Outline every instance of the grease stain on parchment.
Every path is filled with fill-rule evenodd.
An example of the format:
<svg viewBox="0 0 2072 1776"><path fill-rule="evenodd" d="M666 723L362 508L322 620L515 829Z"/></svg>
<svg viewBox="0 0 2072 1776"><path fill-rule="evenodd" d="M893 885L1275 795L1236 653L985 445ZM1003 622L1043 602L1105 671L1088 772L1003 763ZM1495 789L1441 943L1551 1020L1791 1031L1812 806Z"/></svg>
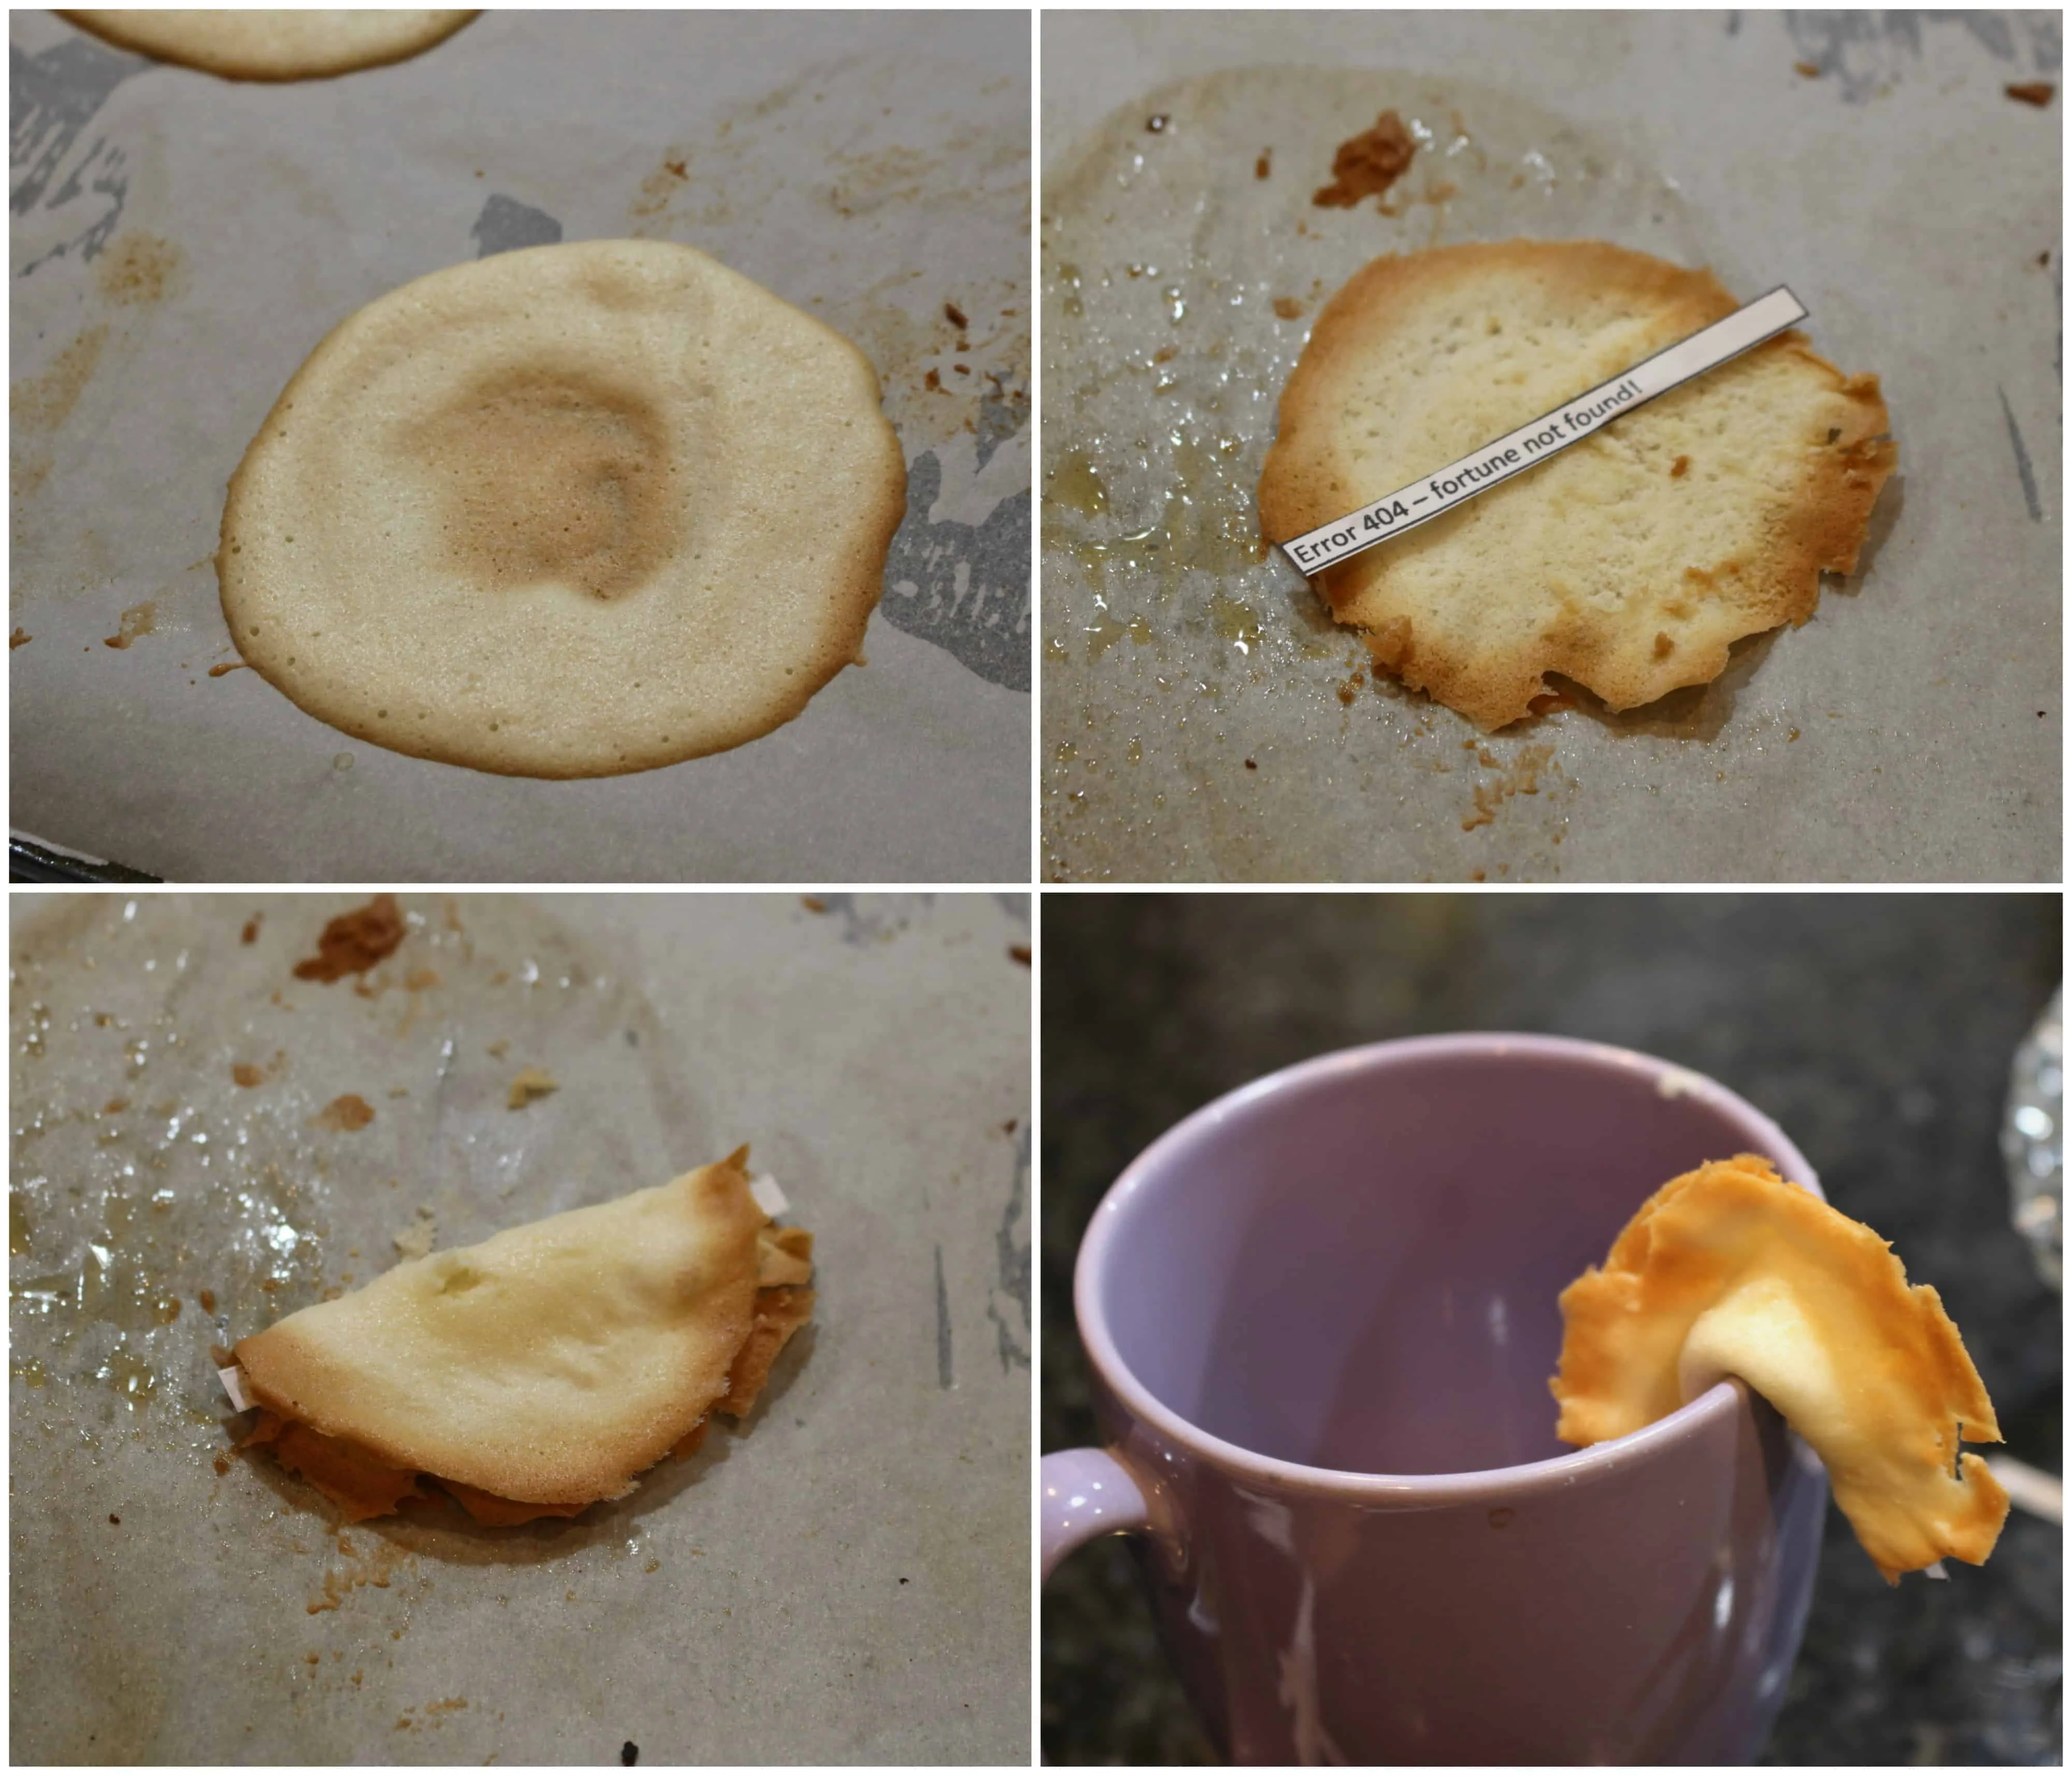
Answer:
<svg viewBox="0 0 2072 1776"><path fill-rule="evenodd" d="M109 355L110 343L132 343L129 328L117 332L108 319L90 322L40 370L10 384L10 492L16 501L26 500L40 490L54 465L56 434L62 430ZM105 309L147 311L179 293L184 285L184 257L174 244L139 230L123 233L94 261L93 289Z"/></svg>
<svg viewBox="0 0 2072 1776"><path fill-rule="evenodd" d="M75 408L100 364L109 332L106 323L97 323L83 330L42 372L10 384L10 490L15 500L26 500L40 489L54 462L47 437L60 429Z"/></svg>
<svg viewBox="0 0 2072 1776"><path fill-rule="evenodd" d="M132 231L119 236L96 261L95 283L102 299L120 307L143 306L162 302L181 290L184 257L174 244L143 232Z"/></svg>
<svg viewBox="0 0 2072 1776"><path fill-rule="evenodd" d="M154 631L156 626L156 606L154 602L148 600L121 610L117 634L104 639L104 645L112 649L126 650L138 639Z"/></svg>

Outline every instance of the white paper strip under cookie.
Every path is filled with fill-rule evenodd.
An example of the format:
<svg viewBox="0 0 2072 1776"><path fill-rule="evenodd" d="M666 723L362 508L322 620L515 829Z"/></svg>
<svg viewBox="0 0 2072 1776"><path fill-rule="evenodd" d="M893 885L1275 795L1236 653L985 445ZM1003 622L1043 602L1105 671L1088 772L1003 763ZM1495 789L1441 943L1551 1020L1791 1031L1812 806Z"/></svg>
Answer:
<svg viewBox="0 0 2072 1776"><path fill-rule="evenodd" d="M244 1373L239 1365L218 1370L219 1380L236 1409L240 1412L250 1409L252 1404L245 1393L244 1387Z"/></svg>
<svg viewBox="0 0 2072 1776"><path fill-rule="evenodd" d="M1300 573L1310 577L1367 549L1399 536L1556 454L1634 409L1755 347L1805 319L1808 312L1788 289L1782 286L1753 302L1442 469L1338 520L1278 545Z"/></svg>

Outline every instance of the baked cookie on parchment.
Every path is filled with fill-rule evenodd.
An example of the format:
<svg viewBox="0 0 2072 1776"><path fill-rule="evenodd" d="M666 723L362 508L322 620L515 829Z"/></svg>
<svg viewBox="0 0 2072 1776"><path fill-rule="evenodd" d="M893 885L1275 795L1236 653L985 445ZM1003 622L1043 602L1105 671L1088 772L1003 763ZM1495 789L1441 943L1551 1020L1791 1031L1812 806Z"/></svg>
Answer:
<svg viewBox="0 0 2072 1776"><path fill-rule="evenodd" d="M684 245L610 240L516 250L429 273L352 314L323 341L282 392L230 482L217 562L224 615L244 660L305 710L347 734L404 753L506 775L567 779L637 771L738 746L785 723L860 652L905 502L905 464L872 367L849 341L756 282Z"/></svg>
<svg viewBox="0 0 2072 1776"><path fill-rule="evenodd" d="M60 15L117 47L233 80L284 81L330 76L409 59L441 42L477 16L477 10L252 9L249 10L64 10Z"/></svg>
<svg viewBox="0 0 2072 1776"><path fill-rule="evenodd" d="M1527 716L1557 672L1622 710L1717 676L1735 640L1811 616L1823 571L1852 572L1878 491L1897 460L1875 376L1845 376L1794 331L1673 390L1443 516L1329 569L1315 582L1338 622L1363 630L1376 663L1492 731ZM1329 301L1285 388L1258 497L1265 537L1283 542L1416 481L1733 312L1738 304L1712 275L1600 242L1515 240L1445 247L1371 261Z"/></svg>

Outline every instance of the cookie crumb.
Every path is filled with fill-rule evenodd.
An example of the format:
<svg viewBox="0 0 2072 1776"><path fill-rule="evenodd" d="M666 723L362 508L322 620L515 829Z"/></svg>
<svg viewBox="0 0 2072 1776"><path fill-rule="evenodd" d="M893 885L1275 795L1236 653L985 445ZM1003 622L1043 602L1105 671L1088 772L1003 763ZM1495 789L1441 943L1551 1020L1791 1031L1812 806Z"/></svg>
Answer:
<svg viewBox="0 0 2072 1776"><path fill-rule="evenodd" d="M523 1109L536 1100L552 1094L559 1089L558 1082L544 1069L528 1067L523 1070L511 1083L507 1106L512 1110Z"/></svg>

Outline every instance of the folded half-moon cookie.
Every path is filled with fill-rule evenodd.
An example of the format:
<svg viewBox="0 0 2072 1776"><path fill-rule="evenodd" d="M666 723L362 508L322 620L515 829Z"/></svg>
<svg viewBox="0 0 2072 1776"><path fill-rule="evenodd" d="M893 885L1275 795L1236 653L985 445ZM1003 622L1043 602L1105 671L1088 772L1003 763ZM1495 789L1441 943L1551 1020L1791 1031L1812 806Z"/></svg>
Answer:
<svg viewBox="0 0 2072 1776"><path fill-rule="evenodd" d="M402 1263L360 1290L300 1310L234 1347L246 1392L261 1415L246 1445L265 1445L356 1520L393 1511L429 1476L485 1523L506 1523L576 1512L632 1490L636 1476L669 1453L694 1449L715 1412L738 1418L750 1411L785 1342L812 1314L810 1234L773 1226L750 1191L744 1150L665 1185L510 1229L481 1244Z"/></svg>

